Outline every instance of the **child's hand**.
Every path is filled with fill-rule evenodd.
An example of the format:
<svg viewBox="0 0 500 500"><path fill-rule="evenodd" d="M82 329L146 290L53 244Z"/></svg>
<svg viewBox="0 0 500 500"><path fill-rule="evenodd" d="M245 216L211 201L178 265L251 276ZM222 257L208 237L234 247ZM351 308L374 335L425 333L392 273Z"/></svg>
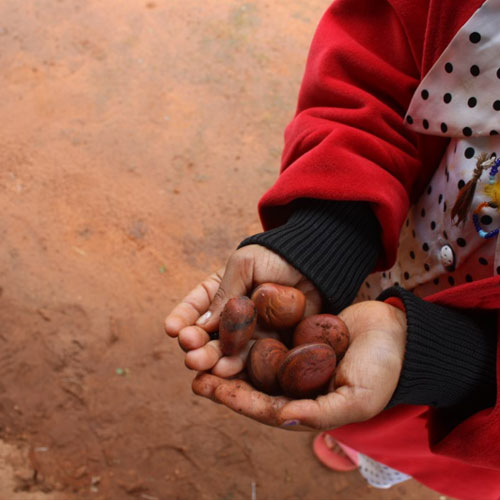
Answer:
<svg viewBox="0 0 500 500"><path fill-rule="evenodd" d="M198 374L193 383L193 391L197 394L211 399L226 406L235 411L262 423L292 430L325 430L369 419L381 412L389 402L396 388L402 368L406 339L406 319L405 314L393 306L378 301L367 301L350 306L339 314L346 324L350 332L351 342L345 356L338 366L332 386L332 392L313 400L293 400L283 397L273 397L259 392L242 380L228 380L209 374Z"/></svg>
<svg viewBox="0 0 500 500"><path fill-rule="evenodd" d="M249 245L234 252L223 269L204 280L183 299L166 318L165 327L167 334L173 337L177 337L182 348L187 351L186 364L189 368L199 371L211 370L214 374L224 377L233 376L243 369L246 356L250 347L238 356L223 357L217 340L211 341L208 332L217 331L220 314L229 298L250 294L257 285L267 282L271 282L296 287L306 295L306 315L317 314L321 308L321 298L319 293L311 282L285 260L275 253L260 245Z"/></svg>

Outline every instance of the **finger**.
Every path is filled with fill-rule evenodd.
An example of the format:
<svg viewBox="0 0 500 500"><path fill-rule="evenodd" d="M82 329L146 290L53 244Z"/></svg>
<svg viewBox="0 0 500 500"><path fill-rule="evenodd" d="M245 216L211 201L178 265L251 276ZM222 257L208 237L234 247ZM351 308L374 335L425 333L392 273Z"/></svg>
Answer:
<svg viewBox="0 0 500 500"><path fill-rule="evenodd" d="M214 366L211 371L214 375L224 378L232 377L239 373L244 369L247 357L250 350L254 342L249 342L245 348L241 352L236 355L232 356L223 356Z"/></svg>
<svg viewBox="0 0 500 500"><path fill-rule="evenodd" d="M219 286L208 309L207 313L196 322L197 325L202 327L208 331L213 331L217 329L221 312L229 299L246 295L251 289L253 284L254 260L254 255L250 252L244 252L240 251L233 254L228 261Z"/></svg>
<svg viewBox="0 0 500 500"><path fill-rule="evenodd" d="M221 380L219 377L202 372L199 372L192 382L192 389L193 393L199 396L204 397L211 400L215 402L215 391L217 387L221 382Z"/></svg>
<svg viewBox="0 0 500 500"><path fill-rule="evenodd" d="M226 406L232 410L262 423L273 426L278 425L277 417L280 409L287 403L288 399L284 397L272 397L257 391L247 383L240 380L232 380L222 379L209 374L201 374L196 377L192 386L195 394L211 399Z"/></svg>
<svg viewBox="0 0 500 500"><path fill-rule="evenodd" d="M293 401L284 406L279 415L279 421L282 423L293 422L319 430L326 430L365 420L371 417L370 412L369 405L363 403L370 400L363 388L353 388L344 386L339 388L334 392L321 396L314 400L299 400Z"/></svg>
<svg viewBox="0 0 500 500"><path fill-rule="evenodd" d="M209 342L210 338L209 334L201 328L196 326L189 326L182 329L179 333L178 338L179 344L183 350L188 351L194 350L204 346Z"/></svg>
<svg viewBox="0 0 500 500"><path fill-rule="evenodd" d="M222 270L211 275L197 286L187 295L181 301L171 312L167 317L165 321L165 332L172 337L176 337L182 329L193 324L206 312L216 293L221 280Z"/></svg>
<svg viewBox="0 0 500 500"><path fill-rule="evenodd" d="M199 371L206 371L212 369L223 355L221 350L219 340L211 341L202 347L188 352L185 358L185 364L188 368Z"/></svg>
<svg viewBox="0 0 500 500"><path fill-rule="evenodd" d="M304 317L320 313L322 306L322 299L321 295L315 286L308 280L304 278L295 286L304 294L306 298L306 305L304 313Z"/></svg>

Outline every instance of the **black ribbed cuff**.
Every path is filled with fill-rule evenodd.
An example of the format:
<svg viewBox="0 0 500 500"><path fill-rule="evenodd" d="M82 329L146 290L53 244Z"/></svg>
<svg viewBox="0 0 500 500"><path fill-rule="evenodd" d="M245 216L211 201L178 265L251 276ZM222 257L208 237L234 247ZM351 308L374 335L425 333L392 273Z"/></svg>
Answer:
<svg viewBox="0 0 500 500"><path fill-rule="evenodd" d="M354 201L336 201L309 199L302 199L297 201L289 220L282 226L247 238L240 245L260 244L272 250L284 258L314 283L327 302L325 309L330 312L337 313L352 303L363 281L373 269L376 263L380 249L380 227L377 219L367 203Z"/></svg>
<svg viewBox="0 0 500 500"><path fill-rule="evenodd" d="M426 302L400 287L393 287L381 293L377 300L384 300L390 297L399 297L404 303L407 319L407 342L403 367L397 388L388 406L390 407L400 404L428 405L437 408L446 408L465 405L469 410L477 411L494 405L496 398L497 323L496 314L486 311L476 312L465 310L458 310Z"/></svg>

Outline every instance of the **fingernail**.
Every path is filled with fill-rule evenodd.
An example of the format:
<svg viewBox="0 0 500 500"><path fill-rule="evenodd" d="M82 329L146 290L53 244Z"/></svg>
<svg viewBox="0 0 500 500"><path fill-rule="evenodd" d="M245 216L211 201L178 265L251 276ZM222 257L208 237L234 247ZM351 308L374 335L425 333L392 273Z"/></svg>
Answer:
<svg viewBox="0 0 500 500"><path fill-rule="evenodd" d="M286 420L282 425L282 427L289 427L293 426L300 425L300 421L298 420Z"/></svg>
<svg viewBox="0 0 500 500"><path fill-rule="evenodd" d="M198 325L202 325L208 322L208 321L212 315L212 311L208 311L202 315L197 321L196 324Z"/></svg>

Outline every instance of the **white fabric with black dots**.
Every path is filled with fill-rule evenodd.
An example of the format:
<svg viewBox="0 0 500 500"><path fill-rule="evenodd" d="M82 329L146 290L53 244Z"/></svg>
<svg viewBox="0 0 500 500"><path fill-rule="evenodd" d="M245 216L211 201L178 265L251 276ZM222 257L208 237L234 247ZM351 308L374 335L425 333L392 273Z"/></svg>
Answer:
<svg viewBox="0 0 500 500"><path fill-rule="evenodd" d="M396 284L422 297L450 287L490 277L500 273L500 247L497 247L498 238L484 239L477 234L472 218L472 212L481 202L494 202L500 207L500 173L496 176L494 184L489 185L489 169L484 170L477 184L471 209L464 223L456 226L451 218L451 211L460 190L472 177L479 153L500 154L500 30L500 0L487 0L461 29L417 88L406 116L406 123L409 128L421 133L451 137L449 145L437 170L416 204L412 206L401 232L396 263L390 270L370 275L357 296L357 301L373 299L383 290ZM500 209L486 207L478 215L482 229L488 232L500 227Z"/></svg>
<svg viewBox="0 0 500 500"><path fill-rule="evenodd" d="M382 489L386 489L405 481L411 478L411 476L398 471L378 462L377 462L365 455L358 453L359 466L359 470L362 475L371 486Z"/></svg>
<svg viewBox="0 0 500 500"><path fill-rule="evenodd" d="M499 21L500 7L500 0L487 0L460 30L422 81L410 104L406 117L406 121L412 129L423 133L456 137L462 135L467 137L497 134L500 130L500 61L499 57L500 37Z"/></svg>

